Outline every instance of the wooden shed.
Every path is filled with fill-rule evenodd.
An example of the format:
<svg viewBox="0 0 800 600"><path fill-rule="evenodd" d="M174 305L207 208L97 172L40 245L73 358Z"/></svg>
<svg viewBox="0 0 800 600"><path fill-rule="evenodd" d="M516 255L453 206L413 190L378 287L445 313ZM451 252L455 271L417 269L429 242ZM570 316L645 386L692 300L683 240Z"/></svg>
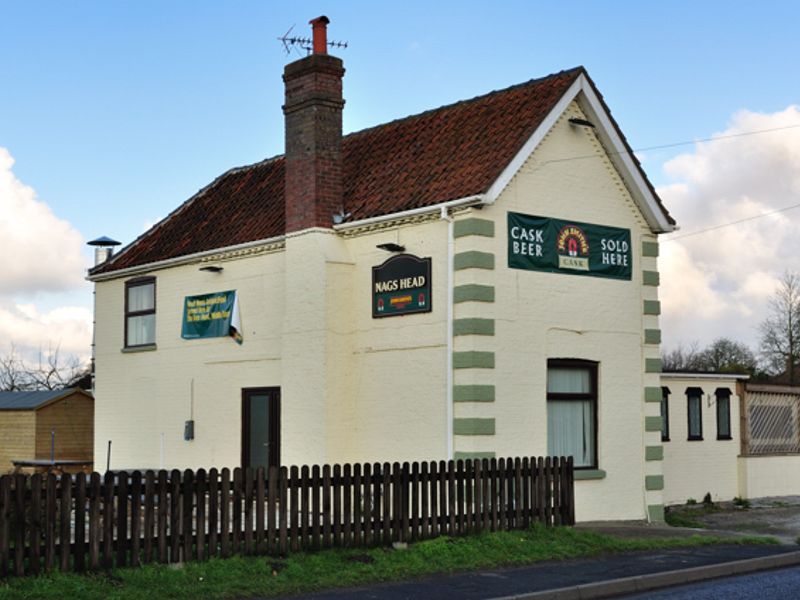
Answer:
<svg viewBox="0 0 800 600"><path fill-rule="evenodd" d="M48 391L12 392L0 392L0 474L13 470L13 460L39 461L91 461L93 457L94 413L94 397L79 388Z"/></svg>

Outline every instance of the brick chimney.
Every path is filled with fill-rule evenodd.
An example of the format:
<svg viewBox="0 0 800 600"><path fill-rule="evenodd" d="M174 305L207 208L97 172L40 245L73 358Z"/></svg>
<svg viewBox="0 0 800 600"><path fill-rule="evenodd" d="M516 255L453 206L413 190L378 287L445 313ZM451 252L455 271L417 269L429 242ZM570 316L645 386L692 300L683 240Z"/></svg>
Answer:
<svg viewBox="0 0 800 600"><path fill-rule="evenodd" d="M341 137L342 139L342 111L344 104L342 93L342 78L345 73L341 59L328 55L326 29L329 19L322 16L309 21L313 28L313 54L285 66L284 72L285 102L283 108L285 120L285 208L287 233L314 227L331 227L333 215L343 210Z"/></svg>

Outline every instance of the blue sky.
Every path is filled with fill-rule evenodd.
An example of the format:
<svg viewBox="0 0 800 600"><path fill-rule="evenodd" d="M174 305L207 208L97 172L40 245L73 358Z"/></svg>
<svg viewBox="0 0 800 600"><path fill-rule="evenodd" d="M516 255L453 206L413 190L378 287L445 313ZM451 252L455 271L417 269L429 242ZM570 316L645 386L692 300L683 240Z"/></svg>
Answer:
<svg viewBox="0 0 800 600"><path fill-rule="evenodd" d="M728 129L737 111L772 114L800 101L798 74L800 4L792 2L374 2L85 2L0 2L0 145L14 158L13 177L31 188L59 219L68 221L87 240L106 234L126 243L225 170L283 152L282 68L296 56L286 57L277 38L293 25L295 34L309 35L308 19L325 13L330 19L329 38L348 40L349 48L336 52L345 62L346 133L582 64L587 67L634 149L703 138ZM66 305L90 306L90 285L57 292L6 293L6 304L33 302L43 311ZM674 184L675 172L664 171L666 161L694 150L692 146L643 152L644 166L656 186ZM684 231L696 228L691 221L682 223Z"/></svg>

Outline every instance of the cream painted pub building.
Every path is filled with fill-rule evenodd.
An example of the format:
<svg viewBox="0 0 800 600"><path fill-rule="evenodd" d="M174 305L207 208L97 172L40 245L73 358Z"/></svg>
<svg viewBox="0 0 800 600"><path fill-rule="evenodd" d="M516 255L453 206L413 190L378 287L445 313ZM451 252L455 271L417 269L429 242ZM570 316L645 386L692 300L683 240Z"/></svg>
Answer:
<svg viewBox="0 0 800 600"><path fill-rule="evenodd" d="M286 154L224 173L143 235L89 273L96 286L95 464L106 464L108 441L112 442L111 468L186 468L447 459L555 454L575 456L577 519L660 519L663 515L657 235L675 228L586 70L576 68L342 137L342 61L324 52L325 18L314 20L315 52L285 67Z"/></svg>

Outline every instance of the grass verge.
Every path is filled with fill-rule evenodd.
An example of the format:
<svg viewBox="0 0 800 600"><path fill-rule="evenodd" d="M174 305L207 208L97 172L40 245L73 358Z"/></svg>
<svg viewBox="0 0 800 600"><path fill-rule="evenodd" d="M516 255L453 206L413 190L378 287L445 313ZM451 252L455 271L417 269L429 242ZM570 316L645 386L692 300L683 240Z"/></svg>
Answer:
<svg viewBox="0 0 800 600"><path fill-rule="evenodd" d="M0 600L65 598L130 600L218 598L238 598L257 595L272 596L309 592L321 589L414 578L426 575L493 567L529 564L544 560L586 557L619 552L721 544L777 543L769 538L749 538L725 539L697 536L687 538L621 539L597 533L566 528L546 528L537 526L525 531L487 533L475 536L455 538L443 537L410 545L405 551L384 548L322 551L317 553L297 553L284 560L267 557L237 557L224 560L214 559L200 563L187 563L180 568L166 565L149 565L136 569L118 569L109 572L83 575L54 573L33 578L12 578L0 583Z"/></svg>

